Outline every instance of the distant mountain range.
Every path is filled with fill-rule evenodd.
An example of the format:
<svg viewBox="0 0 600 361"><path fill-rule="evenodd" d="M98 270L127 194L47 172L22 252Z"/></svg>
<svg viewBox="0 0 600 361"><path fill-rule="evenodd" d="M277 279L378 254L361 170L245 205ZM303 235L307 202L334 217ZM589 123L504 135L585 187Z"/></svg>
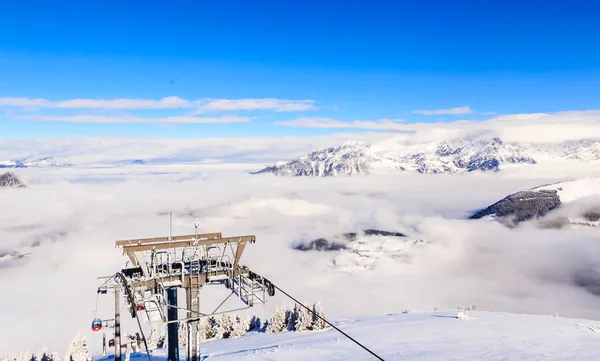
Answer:
<svg viewBox="0 0 600 361"><path fill-rule="evenodd" d="M60 163L56 161L53 157L42 157L44 158L20 159L14 160L0 161L0 168L19 168L42 167L69 167L73 164L64 163Z"/></svg>
<svg viewBox="0 0 600 361"><path fill-rule="evenodd" d="M600 226L600 178L586 178L537 187L532 189L518 192L508 196L501 200L473 214L469 219L477 219L486 218L497 219L506 225L513 226L521 222L536 218L539 218L541 226L550 227L560 227L566 224L575 224L595 226Z"/></svg>
<svg viewBox="0 0 600 361"><path fill-rule="evenodd" d="M470 140L461 139L447 142L412 145L392 149L363 142L347 142L339 146L322 149L304 155L290 161L273 164L250 174L270 173L282 176L312 176L323 177L345 175L364 175L372 173L406 171L435 174L442 173L457 173L477 171L497 171L508 165L535 164L539 161L557 159L590 162L600 161L600 141L585 140L564 142L555 144L528 144L506 143L498 138L481 137Z"/></svg>

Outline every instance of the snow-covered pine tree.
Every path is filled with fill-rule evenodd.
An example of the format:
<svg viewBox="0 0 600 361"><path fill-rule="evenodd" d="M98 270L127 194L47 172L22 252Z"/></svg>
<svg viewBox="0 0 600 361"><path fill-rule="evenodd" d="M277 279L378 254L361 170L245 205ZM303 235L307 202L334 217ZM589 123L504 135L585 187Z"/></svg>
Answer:
<svg viewBox="0 0 600 361"><path fill-rule="evenodd" d="M220 318L218 322L218 326L216 329L215 335L215 339L224 339L229 338L233 329L233 322L230 315L226 314L223 314Z"/></svg>
<svg viewBox="0 0 600 361"><path fill-rule="evenodd" d="M53 361L51 356L46 346L44 345L40 351L38 353L36 358L40 361Z"/></svg>
<svg viewBox="0 0 600 361"><path fill-rule="evenodd" d="M178 335L179 347L181 348L185 348L187 344L187 335L188 337L187 328L187 323L185 322L180 322L178 326Z"/></svg>
<svg viewBox="0 0 600 361"><path fill-rule="evenodd" d="M152 350L158 348L159 339L160 337L158 328L154 325L152 325L150 333L148 340L147 339L148 348Z"/></svg>
<svg viewBox="0 0 600 361"><path fill-rule="evenodd" d="M297 318L294 326L294 330L299 332L312 330L312 315L305 307L297 306ZM305 302L306 307L310 307L310 304L307 302Z"/></svg>
<svg viewBox="0 0 600 361"><path fill-rule="evenodd" d="M318 317L319 316L324 319L325 317L322 307L319 301L318 303L313 304L312 323L312 330L316 330L325 329L327 325L326 324L323 320Z"/></svg>
<svg viewBox="0 0 600 361"><path fill-rule="evenodd" d="M160 334L157 348L165 348L167 344L167 329L166 325L161 324L159 327Z"/></svg>
<svg viewBox="0 0 600 361"><path fill-rule="evenodd" d="M241 318L237 315L236 315L234 320L233 321L233 325L232 330L230 336L230 338L234 338L243 336L248 331L249 325L249 319L247 318Z"/></svg>
<svg viewBox="0 0 600 361"><path fill-rule="evenodd" d="M276 307L274 310L266 328L266 332L271 333L282 332L287 327L286 318L286 311L282 308Z"/></svg>
<svg viewBox="0 0 600 361"><path fill-rule="evenodd" d="M294 303L294 308L286 311L286 318L287 330L289 331L293 331L295 330L296 322L299 313L299 309L298 305Z"/></svg>
<svg viewBox="0 0 600 361"><path fill-rule="evenodd" d="M50 355L50 357L51 361L61 361L60 356L58 352L58 351L54 350L56 351L53 351Z"/></svg>
<svg viewBox="0 0 600 361"><path fill-rule="evenodd" d="M201 340L210 340L214 338L215 337L215 333L217 326L217 322L215 318L211 316L212 317L206 318L201 318L200 321L200 336Z"/></svg>
<svg viewBox="0 0 600 361"><path fill-rule="evenodd" d="M262 324L260 318L256 316L252 316L252 317L249 322L248 332L249 331L258 331L262 330Z"/></svg>
<svg viewBox="0 0 600 361"><path fill-rule="evenodd" d="M67 353L65 357L65 361L93 361L86 343L86 339L78 333L75 338L72 342Z"/></svg>

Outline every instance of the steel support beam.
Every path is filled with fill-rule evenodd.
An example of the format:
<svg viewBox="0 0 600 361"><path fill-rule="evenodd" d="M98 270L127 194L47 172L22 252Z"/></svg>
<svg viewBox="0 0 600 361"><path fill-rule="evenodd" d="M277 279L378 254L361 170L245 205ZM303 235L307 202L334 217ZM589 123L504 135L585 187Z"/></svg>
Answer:
<svg viewBox="0 0 600 361"><path fill-rule="evenodd" d="M187 352L187 361L200 361L200 337L199 320L193 320L188 322L187 323L188 329ZM187 304L187 317L192 318L198 315L200 311L199 303L200 299L199 294L200 288L196 285L186 288Z"/></svg>
<svg viewBox="0 0 600 361"><path fill-rule="evenodd" d="M183 240L178 240L181 236L177 237L173 237L173 241L168 241L146 244L124 245L122 247L124 255L131 252L139 252L153 250L159 250L176 248L189 247L195 246L196 241L193 240L193 237L186 236ZM208 246L227 243L238 243L255 242L256 238L254 235L246 235L248 236L243 236L198 240L197 243L200 246Z"/></svg>
<svg viewBox="0 0 600 361"><path fill-rule="evenodd" d="M119 294L119 289L115 287L115 338L114 336L115 344L115 361L122 361L121 352L121 343L120 332L121 334L120 325L120 317Z"/></svg>
<svg viewBox="0 0 600 361"><path fill-rule="evenodd" d="M120 240L115 242L115 247L123 246L138 245L153 243L168 242L170 237L155 237L153 238L148 238L125 240ZM184 235L172 237L172 241L186 240L195 238L198 239L218 239L222 237L222 235L219 231L215 233L209 233L193 235Z"/></svg>
<svg viewBox="0 0 600 361"><path fill-rule="evenodd" d="M179 322L173 322L168 324L167 328L168 350L168 361L179 361L179 351L178 332L178 328ZM167 296L167 304L176 307L169 307L167 311L167 315L168 321L177 321L178 317L177 300L177 288L170 288L166 290Z"/></svg>

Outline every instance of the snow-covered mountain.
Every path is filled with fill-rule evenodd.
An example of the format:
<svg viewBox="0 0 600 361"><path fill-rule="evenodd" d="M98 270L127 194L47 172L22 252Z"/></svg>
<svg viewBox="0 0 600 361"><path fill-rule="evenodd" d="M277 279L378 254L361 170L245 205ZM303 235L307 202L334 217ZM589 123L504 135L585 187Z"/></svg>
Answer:
<svg viewBox="0 0 600 361"><path fill-rule="evenodd" d="M0 161L0 168L18 168L41 167L68 167L73 165L66 163L60 163L56 161L53 157L44 157L42 158L35 158L17 159L13 159L4 161Z"/></svg>
<svg viewBox="0 0 600 361"><path fill-rule="evenodd" d="M263 173L273 173L279 175L310 176L334 176L342 174L350 175L359 174L368 174L375 168L386 168L402 170L401 166L397 163L392 154L388 154L385 150L364 142L347 142L340 146L324 149L313 152L286 163L277 163L252 174Z"/></svg>
<svg viewBox="0 0 600 361"><path fill-rule="evenodd" d="M535 153L540 157L547 157L551 159L562 159L591 162L600 160L600 141L590 140L570 140L556 144L533 144L529 146L531 152Z"/></svg>
<svg viewBox="0 0 600 361"><path fill-rule="evenodd" d="M533 315L522 315L494 312L469 311L466 319L458 318L458 311L438 311L434 312L420 312L363 318L350 318L337 321L333 323L384 360L415 360L422 361L445 360L484 360L489 361L512 360L576 360L594 361L598 359L597 345L600 334L600 323L596 321ZM277 361L299 359L318 361L343 360L376 360L376 358L332 328L318 331L269 333L251 332L239 338L201 342L202 359L218 361L253 360L270 360ZM152 359L156 361L167 361L166 348L151 350ZM131 361L148 360L145 351L131 354ZM112 354L99 361L108 361L114 359ZM185 348L180 348L182 359Z"/></svg>
<svg viewBox="0 0 600 361"><path fill-rule="evenodd" d="M308 251L331 252L330 268L335 271L347 273L353 273L373 269L378 263L387 261L410 262L412 256L429 242L408 237L402 233L372 229L367 229L360 232L354 232L335 235L327 239L322 238L300 241L293 245L293 249L300 251Z"/></svg>
<svg viewBox="0 0 600 361"><path fill-rule="evenodd" d="M21 181L14 173L10 172L7 172L3 174L0 174L0 188L24 188L25 186Z"/></svg>
<svg viewBox="0 0 600 361"><path fill-rule="evenodd" d="M519 223L537 217L545 217L542 225L551 226L559 226L566 223L583 224L595 226L600 224L600 178L587 178L546 185L515 193L477 212L470 217L471 219L490 218L498 218L510 225ZM546 217L550 211L553 217Z"/></svg>
<svg viewBox="0 0 600 361"><path fill-rule="evenodd" d="M273 164L251 174L270 173L277 175L306 176L317 176L321 177L343 175L362 175L379 172L410 171L421 173L456 173L476 171L497 171L508 165L524 164L529 165L536 164L540 160L556 159L591 162L600 161L600 141L583 140L579 141L571 141L555 144L526 144L506 143L496 137L481 137L473 139L461 139L445 142L414 145L390 148L362 142L348 142L336 147L321 149L299 157L291 161Z"/></svg>

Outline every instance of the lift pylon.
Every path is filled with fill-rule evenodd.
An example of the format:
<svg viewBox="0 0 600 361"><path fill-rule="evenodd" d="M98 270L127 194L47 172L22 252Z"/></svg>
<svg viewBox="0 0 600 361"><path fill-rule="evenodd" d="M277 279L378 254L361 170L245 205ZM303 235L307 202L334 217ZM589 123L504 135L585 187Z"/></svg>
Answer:
<svg viewBox="0 0 600 361"><path fill-rule="evenodd" d="M200 361L200 343L199 320L203 317L245 309L266 301L267 296L274 296L275 288L272 283L239 263L246 245L256 243L255 235L223 237L220 232L188 235L133 239L116 241L115 247L120 248L129 261L113 278L121 288L132 317L137 317L145 322L161 322L167 324L168 356L169 361L179 361L178 329L177 325L181 322L186 322L188 337L186 351L188 361ZM218 284L230 289L231 293L226 300L234 295L245 305L234 310L221 310L222 304L210 312L200 312L200 290L208 284ZM177 289L184 289L186 294L185 309L177 304ZM179 320L176 313L180 309L185 311L185 318ZM198 229L198 222L193 225Z"/></svg>

